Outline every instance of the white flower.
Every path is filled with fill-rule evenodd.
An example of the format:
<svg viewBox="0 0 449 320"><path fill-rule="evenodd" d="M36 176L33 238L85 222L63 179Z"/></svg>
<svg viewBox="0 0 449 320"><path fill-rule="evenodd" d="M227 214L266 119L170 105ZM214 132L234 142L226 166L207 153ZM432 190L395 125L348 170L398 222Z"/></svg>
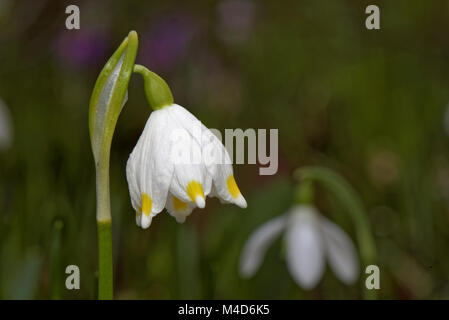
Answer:
<svg viewBox="0 0 449 320"><path fill-rule="evenodd" d="M10 113L5 103L0 98L0 150L4 150L6 149L11 145L12 141L12 129L11 118Z"/></svg>
<svg viewBox="0 0 449 320"><path fill-rule="evenodd" d="M268 221L256 230L250 237L243 249L240 262L240 272L243 277L250 277L257 271L270 244L278 237L281 232L285 230L286 256L287 266L292 276L298 285L306 289L312 289L323 276L326 258L332 270L339 279L346 284L354 283L357 279L359 274L359 265L356 251L351 240L342 229L320 214L311 206L300 205L291 209L289 213Z"/></svg>
<svg viewBox="0 0 449 320"><path fill-rule="evenodd" d="M126 171L132 205L136 212L136 223L143 228L149 228L152 218L166 207L168 211L179 222L183 222L196 206L204 209L206 196L218 196L221 201L235 204L243 208L247 206L246 202L235 182L230 158L226 150L218 138L195 117L188 111L179 105L171 104L151 113L143 132L129 158Z"/></svg>

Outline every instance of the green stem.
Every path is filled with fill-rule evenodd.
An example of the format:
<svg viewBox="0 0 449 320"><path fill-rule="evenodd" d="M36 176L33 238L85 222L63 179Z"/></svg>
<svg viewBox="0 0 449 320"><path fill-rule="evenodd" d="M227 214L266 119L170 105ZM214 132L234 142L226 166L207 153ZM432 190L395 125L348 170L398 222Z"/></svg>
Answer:
<svg viewBox="0 0 449 320"><path fill-rule="evenodd" d="M101 155L101 159L96 167L96 179L97 211L96 215L97 219L98 247L99 264L98 297L101 300L113 299L113 268L112 245L111 215L110 200L109 173L109 164L111 139L108 139L103 145L103 149Z"/></svg>
<svg viewBox="0 0 449 320"><path fill-rule="evenodd" d="M300 204L309 205L313 203L314 196L313 183L310 181L301 181L299 185L296 189L295 191L294 198L295 203Z"/></svg>
<svg viewBox="0 0 449 320"><path fill-rule="evenodd" d="M61 273L63 272L62 261L61 253L62 231L64 224L61 219L56 219L53 224L53 231L51 251L51 300L57 300L61 299L61 291L62 286Z"/></svg>
<svg viewBox="0 0 449 320"><path fill-rule="evenodd" d="M98 298L101 300L113 299L113 268L112 245L111 215L110 206L109 177L109 152L106 152L106 155L103 154L102 159L96 169L97 176L96 180L97 186L97 222L98 244L99 267Z"/></svg>
<svg viewBox="0 0 449 320"><path fill-rule="evenodd" d="M99 275L98 298L101 300L113 300L113 269L112 246L112 238L111 221L97 221L98 242L99 258Z"/></svg>

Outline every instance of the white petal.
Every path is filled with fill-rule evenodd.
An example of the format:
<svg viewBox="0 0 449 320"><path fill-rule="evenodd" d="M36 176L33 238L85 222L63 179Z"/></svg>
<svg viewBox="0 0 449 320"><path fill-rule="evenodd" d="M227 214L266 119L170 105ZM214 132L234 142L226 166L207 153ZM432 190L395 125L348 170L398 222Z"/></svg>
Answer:
<svg viewBox="0 0 449 320"><path fill-rule="evenodd" d="M231 160L227 151L217 137L208 129L204 126L203 134L202 149L203 159L207 170L212 177L215 194L223 201L229 203L233 203L243 208L247 207L246 201L238 188L234 178Z"/></svg>
<svg viewBox="0 0 449 320"><path fill-rule="evenodd" d="M141 224L140 226L144 229L148 229L151 224L153 216L144 214L141 214Z"/></svg>
<svg viewBox="0 0 449 320"><path fill-rule="evenodd" d="M5 150L3 149L7 149L10 145L12 141L12 131L11 118L10 113L4 102L0 98L0 149Z"/></svg>
<svg viewBox="0 0 449 320"><path fill-rule="evenodd" d="M268 221L253 232L243 248L240 258L240 274L244 277L251 277L259 268L266 251L270 245L286 226L287 216L284 215Z"/></svg>
<svg viewBox="0 0 449 320"><path fill-rule="evenodd" d="M204 208L205 204L205 197L207 194L205 189L207 178L205 169L202 164L174 164L174 172L170 187L170 192L174 194L176 197L185 202L189 202L191 201L195 202L198 207ZM191 186L197 185L196 189Z"/></svg>
<svg viewBox="0 0 449 320"><path fill-rule="evenodd" d="M219 198L226 202L233 203L243 208L247 208L247 203L236 184L231 163L231 160L227 151L223 145L211 131L204 127L203 136L203 158L207 169L213 180L213 184L215 188L215 191Z"/></svg>
<svg viewBox="0 0 449 320"><path fill-rule="evenodd" d="M139 172L137 168L138 162L135 158L130 156L127 162L126 173L130 195L132 205L134 209L137 213L141 213L141 194L140 185L137 179ZM137 147L141 147L141 144L137 145L132 154L137 154L135 153L140 152L136 150Z"/></svg>
<svg viewBox="0 0 449 320"><path fill-rule="evenodd" d="M205 208L205 201L204 182L205 180L204 175L201 171L197 166L185 165L175 165L174 173L170 187L170 192L174 194L176 197L185 202L194 201L199 208ZM192 190L191 192L193 183L202 188L196 188L194 193Z"/></svg>
<svg viewBox="0 0 449 320"><path fill-rule="evenodd" d="M324 260L324 246L322 236L319 229L319 217L311 207L305 206L301 206L294 209L290 218L289 225L286 232L287 264L290 272L297 284L305 289L311 289L316 286L323 274L325 265Z"/></svg>
<svg viewBox="0 0 449 320"><path fill-rule="evenodd" d="M246 201L237 186L234 179L232 167L232 162L227 151L219 139L193 115L187 110L181 106L174 104L170 109L171 114L184 129L190 133L192 138L201 146L201 159L208 174L212 178L216 193L224 202L233 203L243 208L247 207Z"/></svg>
<svg viewBox="0 0 449 320"><path fill-rule="evenodd" d="M142 212L142 195L147 194L150 199L150 215L152 217L162 211L165 206L167 195L173 172L173 165L170 161L169 151L170 147L169 134L173 128L169 119L168 114L163 109L152 112L138 141L128 160L126 171L132 205L137 212ZM149 226L149 217L142 217L141 223L142 227Z"/></svg>
<svg viewBox="0 0 449 320"><path fill-rule="evenodd" d="M324 217L320 217L321 226L325 241L326 250L329 263L336 276L343 282L347 284L351 284L355 282L359 275L359 264L356 250L349 236L337 225Z"/></svg>
<svg viewBox="0 0 449 320"><path fill-rule="evenodd" d="M172 126L170 121L163 109L152 112L150 118L154 117L154 121L146 123L153 129L148 131L149 136L144 146L142 161L143 174L140 176L141 180L141 187L143 192L148 191L152 198L153 203L152 212L156 214L162 211L165 205L169 186L172 178L174 167L170 161L169 151L171 146L167 138L169 134L172 130Z"/></svg>
<svg viewBox="0 0 449 320"><path fill-rule="evenodd" d="M190 215L195 206L192 202L181 202L180 198L175 198L170 192L167 198L166 208L170 215L172 215L178 221L176 222L182 223L185 221L186 217Z"/></svg>
<svg viewBox="0 0 449 320"><path fill-rule="evenodd" d="M171 133L170 138L172 142L170 152L172 161L174 165L174 175L170 186L170 190L176 197L185 202L194 201L198 207L203 208L205 205L205 197L210 192L211 180L202 161L200 140L201 134L201 122L194 117L183 108L177 105L166 107L170 116L170 119L176 128ZM198 187L192 189L193 183Z"/></svg>

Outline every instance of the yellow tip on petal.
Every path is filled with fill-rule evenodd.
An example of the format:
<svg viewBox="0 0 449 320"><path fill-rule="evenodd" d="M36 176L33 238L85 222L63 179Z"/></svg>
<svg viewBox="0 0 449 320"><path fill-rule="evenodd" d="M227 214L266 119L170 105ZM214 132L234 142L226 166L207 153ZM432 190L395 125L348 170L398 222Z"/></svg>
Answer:
<svg viewBox="0 0 449 320"><path fill-rule="evenodd" d="M227 187L229 192L234 199L237 199L240 193L240 191L238 187L234 178L233 174L230 174L227 180Z"/></svg>
<svg viewBox="0 0 449 320"><path fill-rule="evenodd" d="M144 192L141 196L142 200L142 213L146 215L147 216L149 216L151 212L152 205L152 201L149 195L145 193Z"/></svg>
<svg viewBox="0 0 449 320"><path fill-rule="evenodd" d="M199 206L197 207L203 208L205 204L204 199L204 192L202 186L199 182L192 180L188 185L186 189L186 191L191 200Z"/></svg>
<svg viewBox="0 0 449 320"><path fill-rule="evenodd" d="M173 207L175 211L186 211L187 209L187 203L184 202L177 198L178 197L173 196Z"/></svg>

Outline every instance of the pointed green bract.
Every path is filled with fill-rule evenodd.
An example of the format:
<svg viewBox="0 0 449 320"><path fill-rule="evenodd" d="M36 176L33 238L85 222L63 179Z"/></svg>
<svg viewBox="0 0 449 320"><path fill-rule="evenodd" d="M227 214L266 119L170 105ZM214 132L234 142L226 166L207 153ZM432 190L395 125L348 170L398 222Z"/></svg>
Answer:
<svg viewBox="0 0 449 320"><path fill-rule="evenodd" d="M98 110L98 102L100 98L101 93L105 84L119 60L127 46L128 42L128 37L126 37L121 44L107 62L100 73L96 81L91 97L89 107L89 131L91 139L92 140L94 136L94 130L96 118L96 114Z"/></svg>
<svg viewBox="0 0 449 320"><path fill-rule="evenodd" d="M100 152L108 152L118 117L123 106L126 101L127 89L131 75L133 71L134 63L137 52L138 43L137 32L131 31L128 36L121 44L108 61L102 70L95 84L93 92L91 97L89 109L89 129L92 147L96 163L99 163Z"/></svg>

